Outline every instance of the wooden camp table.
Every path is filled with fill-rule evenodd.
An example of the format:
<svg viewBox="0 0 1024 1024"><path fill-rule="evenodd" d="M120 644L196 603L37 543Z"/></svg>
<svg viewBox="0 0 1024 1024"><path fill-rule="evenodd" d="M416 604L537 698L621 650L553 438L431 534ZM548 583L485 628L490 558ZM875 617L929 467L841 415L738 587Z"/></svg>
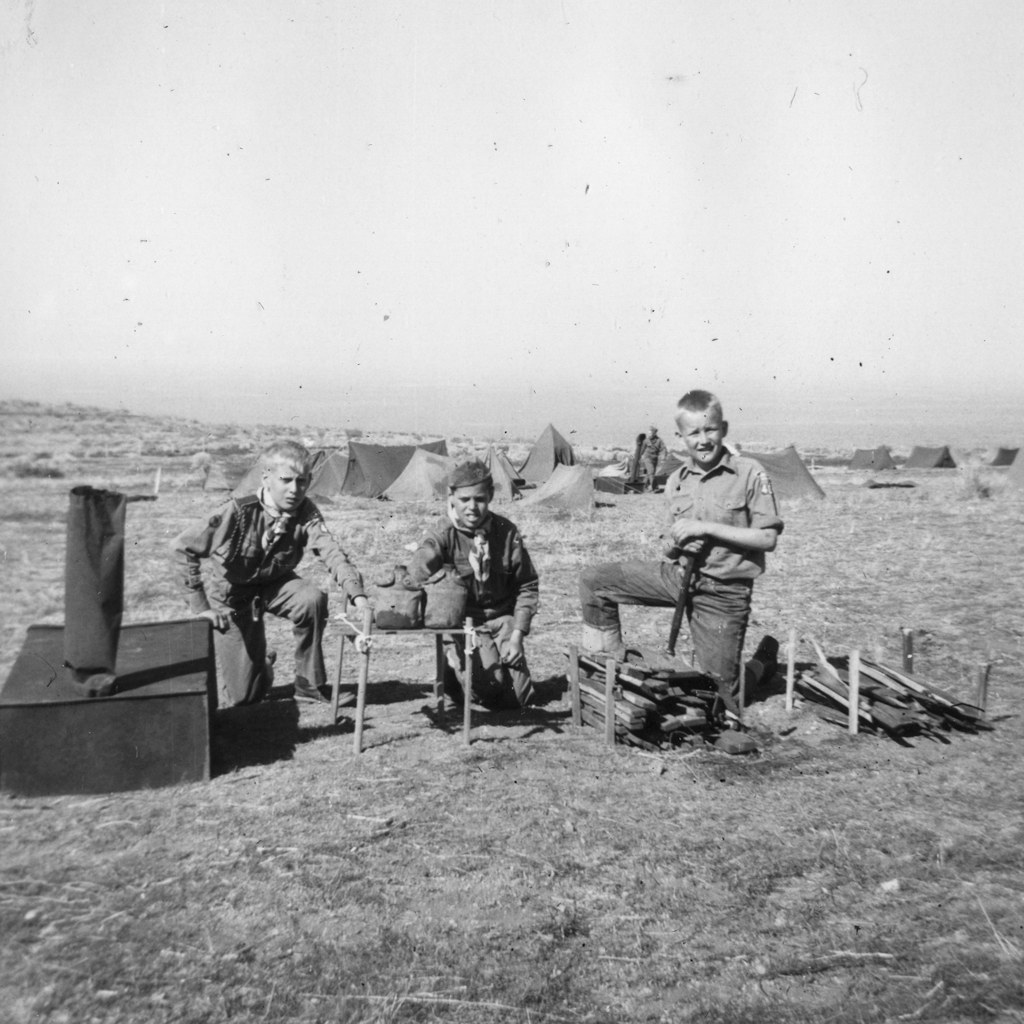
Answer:
<svg viewBox="0 0 1024 1024"><path fill-rule="evenodd" d="M333 723L338 721L339 701L346 642L363 637L372 638L368 646L357 644L357 654L359 661L355 715L354 752L359 755L362 751L362 736L365 713L366 692L369 676L372 646L382 637L433 637L435 650L435 674L433 695L443 717L443 690L445 659L442 640L447 636L463 635L466 639L463 669L463 742L468 746L471 742L472 653L475 648L476 632L470 619L465 620L463 627L435 629L430 628L374 630L371 610L366 609L361 630L342 613L335 617L341 632L337 670L332 687L331 710Z"/></svg>

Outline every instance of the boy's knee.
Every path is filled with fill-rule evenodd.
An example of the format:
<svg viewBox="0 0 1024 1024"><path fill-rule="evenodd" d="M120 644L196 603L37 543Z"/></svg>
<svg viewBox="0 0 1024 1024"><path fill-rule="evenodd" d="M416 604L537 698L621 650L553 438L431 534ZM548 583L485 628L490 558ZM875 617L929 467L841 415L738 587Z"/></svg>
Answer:
<svg viewBox="0 0 1024 1024"><path fill-rule="evenodd" d="M304 582L303 586L294 593L291 600L293 621L317 621L322 623L326 621L328 606L328 597L326 592L312 582Z"/></svg>
<svg viewBox="0 0 1024 1024"><path fill-rule="evenodd" d="M579 576L579 586L581 594L589 594L594 592L599 586L601 582L601 571L604 567L600 565L589 565L582 569Z"/></svg>

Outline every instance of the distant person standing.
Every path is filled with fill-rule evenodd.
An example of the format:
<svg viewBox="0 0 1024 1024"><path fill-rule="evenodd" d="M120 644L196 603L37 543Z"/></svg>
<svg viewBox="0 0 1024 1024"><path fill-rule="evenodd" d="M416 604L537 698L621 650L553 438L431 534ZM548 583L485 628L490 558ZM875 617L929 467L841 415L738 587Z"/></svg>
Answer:
<svg viewBox="0 0 1024 1024"><path fill-rule="evenodd" d="M655 481L659 464L666 455L667 447L663 441L658 435L658 428L652 424L640 450L640 458L641 475L645 491L654 491Z"/></svg>
<svg viewBox="0 0 1024 1024"><path fill-rule="evenodd" d="M262 452L262 485L256 494L230 500L208 519L201 520L180 534L172 546L192 614L209 620L213 624L222 696L230 705L257 702L268 693L273 675L267 657L263 615L267 612L292 621L295 641L295 699L327 703L326 676L321 640L327 616L327 595L318 585L295 574L307 547L323 562L347 598L360 608L367 606L361 576L328 529L317 506L305 496L310 484L310 453L293 441L278 441ZM209 563L208 580L204 583L201 564L205 560Z"/></svg>

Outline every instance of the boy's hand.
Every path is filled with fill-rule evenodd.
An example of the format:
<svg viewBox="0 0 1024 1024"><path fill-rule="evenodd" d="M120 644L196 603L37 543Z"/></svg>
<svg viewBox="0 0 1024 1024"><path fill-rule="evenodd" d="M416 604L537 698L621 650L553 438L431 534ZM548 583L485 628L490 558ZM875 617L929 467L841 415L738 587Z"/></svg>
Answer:
<svg viewBox="0 0 1024 1024"><path fill-rule="evenodd" d="M696 550L697 546L692 544L688 545L687 542L702 539L709 536L708 523L700 520L685 518L680 518L673 522L669 531L670 535L678 546L688 548L684 553L691 554Z"/></svg>
<svg viewBox="0 0 1024 1024"><path fill-rule="evenodd" d="M368 600L365 596L361 595L354 598L353 601L355 608L361 612L370 606Z"/></svg>
<svg viewBox="0 0 1024 1024"><path fill-rule="evenodd" d="M225 633L230 627L231 621L228 615L220 611L213 609L209 609L199 613L198 617L208 620L218 632Z"/></svg>
<svg viewBox="0 0 1024 1024"><path fill-rule="evenodd" d="M503 664L513 668L521 666L524 660L523 639L523 634L518 630L513 630L510 636L506 652L502 659Z"/></svg>

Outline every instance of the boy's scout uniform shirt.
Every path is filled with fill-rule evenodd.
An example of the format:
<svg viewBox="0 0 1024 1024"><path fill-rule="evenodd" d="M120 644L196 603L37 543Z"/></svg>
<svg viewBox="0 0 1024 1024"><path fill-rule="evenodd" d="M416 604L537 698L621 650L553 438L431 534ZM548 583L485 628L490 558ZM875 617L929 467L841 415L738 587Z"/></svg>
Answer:
<svg viewBox="0 0 1024 1024"><path fill-rule="evenodd" d="M184 531L174 542L173 547L184 576L191 613L198 614L211 608L201 572L201 560L209 558L212 566L210 590L215 600L229 605L232 591L238 588L258 588L290 574L301 561L307 546L325 565L350 600L363 594L362 580L358 572L328 529L317 506L306 498L276 534L271 528L277 518L264 507L257 494L229 501L210 518Z"/></svg>
<svg viewBox="0 0 1024 1024"><path fill-rule="evenodd" d="M409 574L416 583L424 581L445 565L454 565L459 576L470 584L469 610L475 619L478 615L486 621L505 615L513 615L513 627L527 634L539 603L539 579L517 527L504 517L491 513L480 529L468 532L459 529L447 518L440 519L425 533L409 564ZM489 556L489 566L484 580L479 579L470 559L478 532L486 539Z"/></svg>
<svg viewBox="0 0 1024 1024"><path fill-rule="evenodd" d="M707 473L696 467L690 457L667 480L665 491L669 506L668 523L685 518L736 526L773 529L781 533L783 527L770 481L762 466L753 460L734 455L726 449L717 464ZM708 549L699 567L700 573L723 581L752 580L765 571L765 553L727 545L716 541ZM662 536L667 542L672 540L667 530Z"/></svg>

